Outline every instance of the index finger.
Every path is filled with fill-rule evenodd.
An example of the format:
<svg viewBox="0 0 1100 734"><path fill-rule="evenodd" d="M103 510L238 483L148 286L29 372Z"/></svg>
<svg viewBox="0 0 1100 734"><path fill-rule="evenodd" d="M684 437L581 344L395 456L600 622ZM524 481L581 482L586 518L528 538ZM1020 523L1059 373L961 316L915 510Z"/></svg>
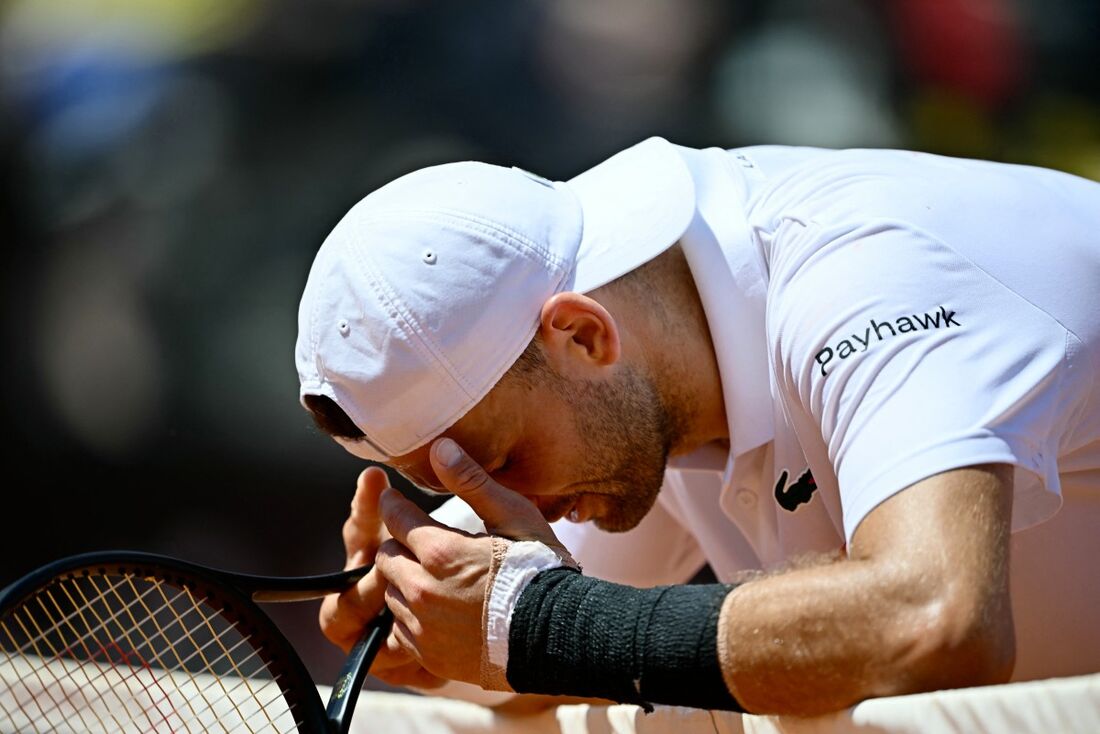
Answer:
<svg viewBox="0 0 1100 734"><path fill-rule="evenodd" d="M410 550L419 560L426 551L432 534L438 535L440 531L452 533L460 532L438 522L395 489L390 488L383 492L380 503L381 516L393 539Z"/></svg>
<svg viewBox="0 0 1100 734"><path fill-rule="evenodd" d="M538 531L549 530L549 526L533 503L516 492L497 483L480 464L467 454L453 439L443 438L433 443L429 454L433 469L444 486L471 507L483 521L488 532L513 537L535 531L535 537L539 537Z"/></svg>
<svg viewBox="0 0 1100 734"><path fill-rule="evenodd" d="M349 516L343 527L343 538L346 554L346 569L356 568L369 563L379 543L382 526L379 504L379 496L389 485L388 477L380 467L372 466L364 470L358 477L356 491L351 504Z"/></svg>

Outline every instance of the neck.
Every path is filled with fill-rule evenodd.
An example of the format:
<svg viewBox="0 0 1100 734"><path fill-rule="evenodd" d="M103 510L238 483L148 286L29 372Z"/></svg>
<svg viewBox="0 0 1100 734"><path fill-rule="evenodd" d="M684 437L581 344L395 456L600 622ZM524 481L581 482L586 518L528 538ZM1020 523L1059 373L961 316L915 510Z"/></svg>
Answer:
<svg viewBox="0 0 1100 734"><path fill-rule="evenodd" d="M719 369L708 323L693 279L680 249L675 248L683 267L680 273L683 307L677 319L677 327L666 336L674 343L668 345L666 365L658 385L676 430L671 453L675 455L689 453L712 441L729 441L729 431Z"/></svg>

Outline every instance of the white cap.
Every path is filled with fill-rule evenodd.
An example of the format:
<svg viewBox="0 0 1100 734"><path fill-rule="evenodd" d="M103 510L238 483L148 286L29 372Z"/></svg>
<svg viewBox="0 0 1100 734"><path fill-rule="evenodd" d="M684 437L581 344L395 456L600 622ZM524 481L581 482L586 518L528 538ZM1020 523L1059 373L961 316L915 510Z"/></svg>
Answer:
<svg viewBox="0 0 1100 734"><path fill-rule="evenodd" d="M337 439L351 454L381 462L421 447L455 423L489 392L525 349L536 332L542 306L553 294L564 291L588 292L644 264L668 248L685 232L695 213L695 191L690 172L674 145L653 137L618 154L568 182L550 182L523 171L473 162L436 165L404 176L368 195L348 212L322 244L311 269L300 306L296 361L302 395L325 395L334 401L366 435L362 440Z"/></svg>

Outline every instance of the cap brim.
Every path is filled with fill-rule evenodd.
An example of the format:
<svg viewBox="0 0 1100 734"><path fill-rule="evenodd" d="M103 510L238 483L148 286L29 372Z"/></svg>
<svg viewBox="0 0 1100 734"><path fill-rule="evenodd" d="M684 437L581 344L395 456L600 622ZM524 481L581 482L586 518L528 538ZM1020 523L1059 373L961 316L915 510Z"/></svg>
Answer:
<svg viewBox="0 0 1100 734"><path fill-rule="evenodd" d="M621 152L564 184L579 200L583 213L583 234L576 258L572 289L577 292L587 292L599 287L650 261L677 241L688 228L696 208L694 182L687 164L672 143L655 136Z"/></svg>

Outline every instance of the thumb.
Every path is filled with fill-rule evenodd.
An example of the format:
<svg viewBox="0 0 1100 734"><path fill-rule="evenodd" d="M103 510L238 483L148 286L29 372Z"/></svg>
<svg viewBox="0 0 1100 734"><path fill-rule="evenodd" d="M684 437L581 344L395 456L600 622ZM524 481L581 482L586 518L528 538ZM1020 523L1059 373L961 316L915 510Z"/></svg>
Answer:
<svg viewBox="0 0 1100 734"><path fill-rule="evenodd" d="M431 446L430 459L435 473L445 487L468 504L483 521L488 532L515 539L536 539L545 541L546 537L553 538L553 532L535 505L517 493L499 484L453 440L446 438L437 441Z"/></svg>

